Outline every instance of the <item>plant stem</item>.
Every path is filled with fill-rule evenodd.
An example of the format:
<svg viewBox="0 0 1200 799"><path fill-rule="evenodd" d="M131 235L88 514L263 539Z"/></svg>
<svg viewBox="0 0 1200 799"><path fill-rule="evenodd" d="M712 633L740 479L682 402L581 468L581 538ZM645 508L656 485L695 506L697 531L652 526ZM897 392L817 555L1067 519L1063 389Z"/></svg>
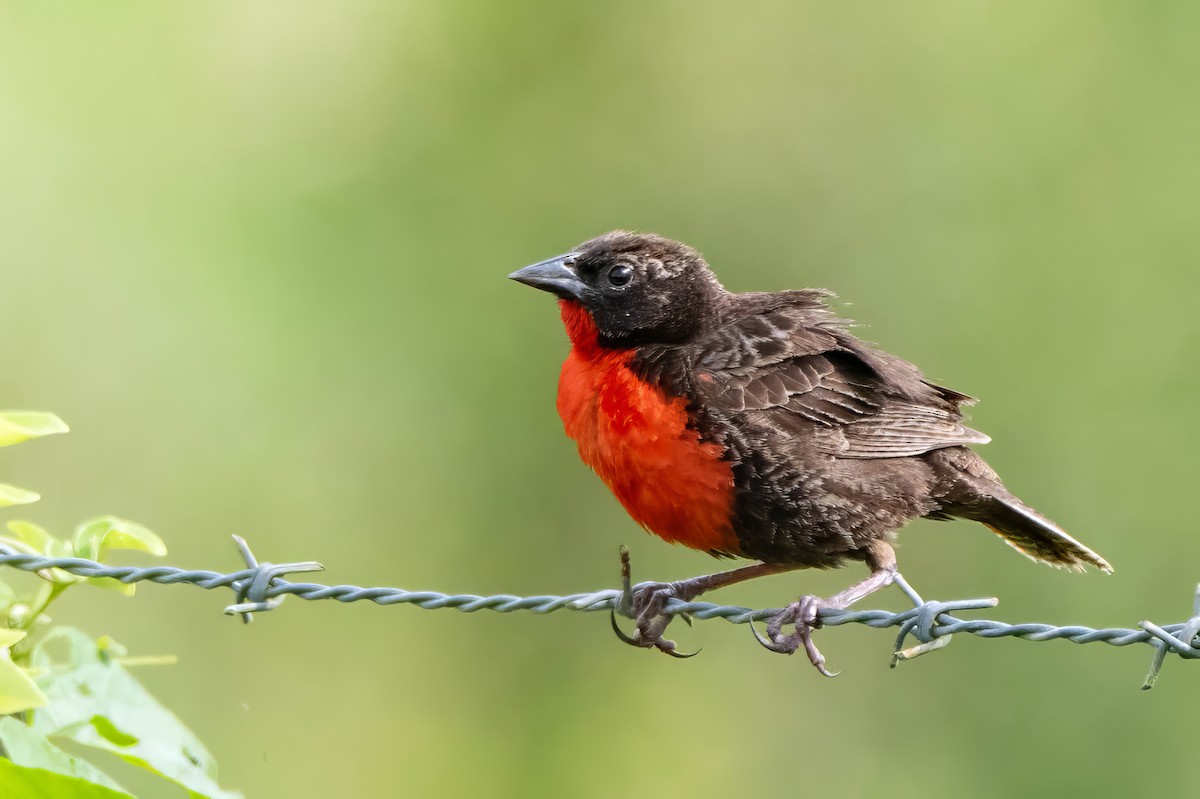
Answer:
<svg viewBox="0 0 1200 799"><path fill-rule="evenodd" d="M37 620L48 608L53 601L65 591L69 584L63 583L49 583L43 586L19 629L28 631L36 624Z"/></svg>
<svg viewBox="0 0 1200 799"><path fill-rule="evenodd" d="M42 586L18 629L28 632L36 625L38 619L58 597L69 587L70 583L47 583ZM13 662L18 665L26 665L32 652L32 635L28 635L10 649L10 656Z"/></svg>

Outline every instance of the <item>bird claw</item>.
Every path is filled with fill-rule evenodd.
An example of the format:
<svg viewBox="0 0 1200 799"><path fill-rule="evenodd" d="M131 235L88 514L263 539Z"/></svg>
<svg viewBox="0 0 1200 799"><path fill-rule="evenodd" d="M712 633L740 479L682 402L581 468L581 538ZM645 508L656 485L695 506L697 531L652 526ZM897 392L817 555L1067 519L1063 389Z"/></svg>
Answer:
<svg viewBox="0 0 1200 799"><path fill-rule="evenodd" d="M629 636L621 629L616 619L616 611L614 607L610 612L610 619L612 628L617 637L624 643L634 646L643 646L635 637Z"/></svg>
<svg viewBox="0 0 1200 799"><path fill-rule="evenodd" d="M687 614L667 614L662 611L667 600L674 598L686 600L690 598L681 595L677 585L672 583L647 583L634 587L630 585L629 554L623 546L621 550L622 568L622 593L610 615L611 625L618 638L626 644L644 648L654 648L670 656L681 659L693 657L701 651L687 653L679 652L674 641L663 638L663 633L674 615L681 615L690 626L692 621ZM617 611L636 620L636 629L632 636L621 630L616 619Z"/></svg>
<svg viewBox="0 0 1200 799"><path fill-rule="evenodd" d="M793 644L790 648L785 640L777 643L759 633L752 619L748 624L754 636L760 645L770 651L781 654L789 655L793 653L797 647Z"/></svg>
<svg viewBox="0 0 1200 799"><path fill-rule="evenodd" d="M611 625L618 638L626 644L643 648L654 648L670 656L681 659L693 657L702 650L688 653L679 652L674 641L664 638L662 634L674 615L663 613L661 609L667 599L677 597L672 584L651 584L646 586L640 586L631 600L633 611L631 615L636 619L637 625L633 635L626 634L617 623L615 607L610 613ZM691 619L684 618L689 624Z"/></svg>
<svg viewBox="0 0 1200 799"><path fill-rule="evenodd" d="M618 638L625 643L634 646L648 648L656 648L668 655L680 659L686 659L697 655L701 650L689 653L683 653L678 651L674 642L660 637L656 640L650 641L642 637L640 630L635 632L633 636L629 636L621 629L616 620L615 608L610 614L611 625Z"/></svg>
<svg viewBox="0 0 1200 799"><path fill-rule="evenodd" d="M812 632L822 626L817 612L826 604L822 599L812 596L804 596L784 609L768 623L766 637L762 636L751 622L750 627L756 639L765 648L773 652L790 655L803 647L812 665L825 677L836 677L841 672L830 672L825 666L825 659L812 640ZM795 630L791 633L783 633L782 627L790 623Z"/></svg>

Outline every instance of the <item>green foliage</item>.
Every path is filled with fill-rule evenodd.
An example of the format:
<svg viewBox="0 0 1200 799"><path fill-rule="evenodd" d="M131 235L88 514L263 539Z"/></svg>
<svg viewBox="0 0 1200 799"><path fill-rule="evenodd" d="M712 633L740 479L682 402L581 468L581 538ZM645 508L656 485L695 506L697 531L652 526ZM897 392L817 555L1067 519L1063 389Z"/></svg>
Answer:
<svg viewBox="0 0 1200 799"><path fill-rule="evenodd" d="M25 671L8 658L0 659L0 715L19 713L37 707L45 706L46 698ZM0 631L0 650L7 651L13 645L28 634L20 630L5 629Z"/></svg>
<svg viewBox="0 0 1200 799"><path fill-rule="evenodd" d="M15 520L7 524L8 535L0 535L0 542L24 553L58 557L77 557L102 561L111 550L118 549L142 551L157 556L166 554L165 545L157 535L139 524L112 516L104 516L85 521L77 527L70 541L58 539L42 528L28 521ZM136 587L110 578L82 577L56 569L47 569L38 573L51 585L62 586L83 582L133 595Z"/></svg>
<svg viewBox="0 0 1200 799"><path fill-rule="evenodd" d="M0 412L0 447L14 445L37 437L68 432L68 426L54 414L31 412ZM33 491L6 484L0 484L0 508L37 502L41 495Z"/></svg>
<svg viewBox="0 0 1200 799"><path fill-rule="evenodd" d="M0 412L0 447L10 446L35 438L68 432L69 428L62 420L53 414L40 412Z"/></svg>
<svg viewBox="0 0 1200 799"><path fill-rule="evenodd" d="M4 796L8 799L44 799L49 796L58 799L117 799L133 795L87 780L64 775L56 771L37 768L20 766L11 761L0 758L0 782L5 788Z"/></svg>
<svg viewBox="0 0 1200 799"><path fill-rule="evenodd" d="M105 751L178 784L198 795L223 799L237 795L221 790L216 781L216 763L200 741L173 715L159 704L119 661L123 651L113 645L103 646L78 630L60 626L45 636L33 652L32 664L39 676L37 680L48 700L47 706L35 713L32 732L45 738L68 738L86 746ZM50 653L59 643L66 644L66 658L57 659Z"/></svg>
<svg viewBox="0 0 1200 799"><path fill-rule="evenodd" d="M38 493L25 489L5 484L0 484L0 507L5 507L36 502L41 497Z"/></svg>
<svg viewBox="0 0 1200 799"><path fill-rule="evenodd" d="M25 722L13 717L0 718L0 742L11 761L28 767L52 772L116 790L121 786L86 760L69 754L53 744L45 735L35 731Z"/></svg>
<svg viewBox="0 0 1200 799"><path fill-rule="evenodd" d="M122 664L126 650L106 637L96 640L77 630L61 626L41 633L45 610L71 586L84 583L133 595L134 587L113 579L80 577L55 568L38 571L42 583L31 596L23 596L0 580L0 656L0 748L7 759L0 758L0 780L6 797L128 797L119 784L88 759L65 752L57 743L65 739L117 758L185 788L191 796L230 799L239 795L222 790L216 781L216 763L203 745L177 718L155 700ZM69 540L59 538L30 521L10 520L0 543L19 552L50 557L76 557L102 561L115 550L134 550L161 557L167 550L162 540L146 527L114 516L102 516L80 523ZM67 430L66 425L54 415L33 413L0 413L0 447ZM37 493L0 485L0 507L37 501ZM38 641L29 647L29 636L40 634Z"/></svg>

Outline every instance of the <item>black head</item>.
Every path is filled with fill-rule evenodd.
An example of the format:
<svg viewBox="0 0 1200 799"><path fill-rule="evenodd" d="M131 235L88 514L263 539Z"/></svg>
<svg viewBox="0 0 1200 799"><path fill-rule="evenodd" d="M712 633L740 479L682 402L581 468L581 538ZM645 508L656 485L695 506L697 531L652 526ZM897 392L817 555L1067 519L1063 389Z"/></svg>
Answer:
<svg viewBox="0 0 1200 799"><path fill-rule="evenodd" d="M612 347L629 347L652 343L665 344L681 343L711 320L725 292L698 251L682 243L653 234L613 231L579 245L574 251L518 270L508 277L581 305L589 312L597 328L601 345Z"/></svg>

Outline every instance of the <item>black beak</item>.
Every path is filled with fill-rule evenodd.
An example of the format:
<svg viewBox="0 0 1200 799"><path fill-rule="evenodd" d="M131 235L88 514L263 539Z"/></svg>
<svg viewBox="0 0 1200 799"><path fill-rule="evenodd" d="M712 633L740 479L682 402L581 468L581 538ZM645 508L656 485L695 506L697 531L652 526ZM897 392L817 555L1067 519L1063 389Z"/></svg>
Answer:
<svg viewBox="0 0 1200 799"><path fill-rule="evenodd" d="M572 252L524 267L510 274L509 278L519 282L551 293L561 298L567 299L580 300L588 289L587 284L583 282L572 268L579 253Z"/></svg>

